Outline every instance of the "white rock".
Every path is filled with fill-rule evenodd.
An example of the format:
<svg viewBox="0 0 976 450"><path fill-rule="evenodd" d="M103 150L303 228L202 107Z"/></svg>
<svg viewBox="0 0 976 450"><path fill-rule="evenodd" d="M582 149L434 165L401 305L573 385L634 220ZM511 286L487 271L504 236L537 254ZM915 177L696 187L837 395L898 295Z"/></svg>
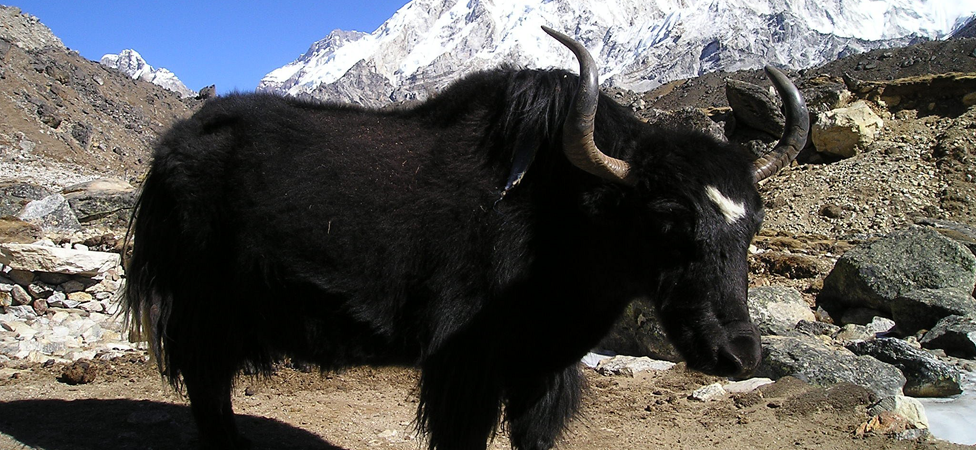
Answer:
<svg viewBox="0 0 976 450"><path fill-rule="evenodd" d="M693 392L690 397L690 399L704 402L724 396L729 393L722 387L721 383L713 383L713 384L702 387Z"/></svg>
<svg viewBox="0 0 976 450"><path fill-rule="evenodd" d="M596 370L603 375L620 375L633 377L637 373L652 370L667 370L673 367L675 363L667 361L654 360L648 357L615 356L599 362Z"/></svg>
<svg viewBox="0 0 976 450"><path fill-rule="evenodd" d="M37 272L46 272L88 276L94 276L107 273L112 269L118 267L120 263L119 254L104 252L83 251L30 244L0 244L0 263L18 270L27 270Z"/></svg>
<svg viewBox="0 0 976 450"><path fill-rule="evenodd" d="M876 415L883 411L888 411L896 413L908 419L913 426L918 429L925 429L929 428L929 423L923 405L915 398L904 396L890 396L882 399L877 403L869 408L869 412L873 415Z"/></svg>
<svg viewBox="0 0 976 450"><path fill-rule="evenodd" d="M722 387L726 392L734 394L751 392L763 386L774 383L772 379L767 378L757 377L739 381L731 382Z"/></svg>

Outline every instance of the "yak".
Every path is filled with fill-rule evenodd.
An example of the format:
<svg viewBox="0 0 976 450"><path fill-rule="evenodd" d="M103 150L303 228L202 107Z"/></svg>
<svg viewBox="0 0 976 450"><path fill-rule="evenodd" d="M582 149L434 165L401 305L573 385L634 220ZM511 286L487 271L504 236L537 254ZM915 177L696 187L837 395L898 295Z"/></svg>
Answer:
<svg viewBox="0 0 976 450"><path fill-rule="evenodd" d="M675 130L647 124L599 91L597 66L583 45L547 27L545 31L576 55L581 72L519 69L505 66L464 77L430 99L413 106L381 110L254 93L216 97L160 137L133 216L124 306L132 330L146 338L162 375L188 397L203 448L246 448L250 443L237 431L230 397L235 378L244 370L268 374L286 357L332 371L356 365L406 365L420 367L417 425L432 450L484 449L502 422L515 450L551 449L579 406L585 384L578 361L599 342L632 299L651 298L669 336L690 367L714 374L743 377L761 360L760 335L747 310L747 249L764 215L756 182L788 164L805 142L809 119L801 95L780 70L766 69L785 103L787 130L769 156L754 162L736 147L692 130Z"/></svg>

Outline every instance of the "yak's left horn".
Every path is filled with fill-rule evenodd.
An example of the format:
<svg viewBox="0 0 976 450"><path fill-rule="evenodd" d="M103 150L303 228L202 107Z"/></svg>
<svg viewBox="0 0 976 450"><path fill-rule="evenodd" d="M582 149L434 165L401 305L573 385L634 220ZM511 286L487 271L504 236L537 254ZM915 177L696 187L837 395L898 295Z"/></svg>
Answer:
<svg viewBox="0 0 976 450"><path fill-rule="evenodd" d="M808 109L803 98L793 83L779 69L766 65L765 70L784 103L785 121L785 127L784 134L772 151L755 161L754 166L754 178L757 183L777 172L791 163L806 144L810 125Z"/></svg>
<svg viewBox="0 0 976 450"><path fill-rule="evenodd" d="M592 57L582 45L569 37L543 25L543 30L572 51L580 63L580 83L574 100L563 126L563 141L564 153L572 164L586 172L611 181L633 186L636 182L628 162L607 155L600 151L594 140L595 120L599 95L598 70Z"/></svg>

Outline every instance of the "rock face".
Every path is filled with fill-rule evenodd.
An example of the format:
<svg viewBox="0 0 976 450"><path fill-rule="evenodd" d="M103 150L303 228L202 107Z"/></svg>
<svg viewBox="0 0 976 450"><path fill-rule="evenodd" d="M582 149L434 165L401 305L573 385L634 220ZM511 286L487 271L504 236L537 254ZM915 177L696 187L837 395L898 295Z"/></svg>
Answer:
<svg viewBox="0 0 976 450"><path fill-rule="evenodd" d="M933 230L919 227L914 227L888 235L874 242L853 248L842 257L824 281L824 287L816 301L835 317L841 317L840 312L851 307L871 308L890 314L892 302L901 295L922 289L957 289L964 292L972 292L976 282L976 257L965 247Z"/></svg>

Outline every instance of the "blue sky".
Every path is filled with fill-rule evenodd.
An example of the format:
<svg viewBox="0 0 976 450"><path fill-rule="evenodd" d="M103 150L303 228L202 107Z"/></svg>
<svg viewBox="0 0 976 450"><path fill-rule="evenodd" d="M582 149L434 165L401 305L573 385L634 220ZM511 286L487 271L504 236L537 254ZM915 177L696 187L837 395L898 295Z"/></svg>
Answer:
<svg viewBox="0 0 976 450"><path fill-rule="evenodd" d="M102 55L130 48L136 50L155 68L164 67L175 73L189 88L196 90L215 83L220 94L235 90L252 91L265 74L294 60L308 49L311 44L336 29L372 32L409 0L310 1L196 0L191 1L103 0L0 0L2 4L19 7L22 11L36 16L60 38L66 46L90 60L99 60Z"/></svg>

